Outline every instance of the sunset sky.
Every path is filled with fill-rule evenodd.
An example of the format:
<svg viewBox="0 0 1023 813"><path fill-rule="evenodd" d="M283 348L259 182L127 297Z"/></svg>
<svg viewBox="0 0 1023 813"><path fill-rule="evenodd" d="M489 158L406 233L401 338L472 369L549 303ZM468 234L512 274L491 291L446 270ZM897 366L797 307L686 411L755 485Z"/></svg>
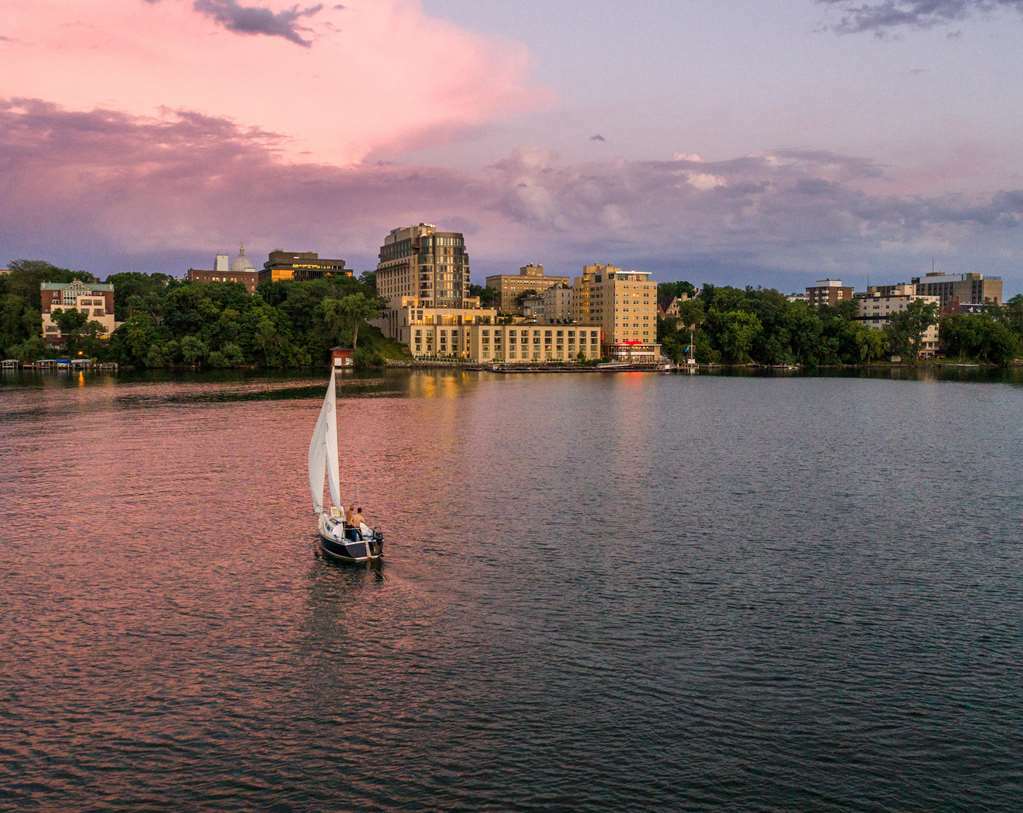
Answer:
<svg viewBox="0 0 1023 813"><path fill-rule="evenodd" d="M375 266L377 249L389 228L422 220L465 232L475 279L535 260L557 273L575 273L583 263L604 261L655 272L657 278L801 288L817 277L894 282L931 269L1002 274L1009 296L1023 289L1023 0L542 0L298 0L0 0L0 261L30 256L105 275L126 269L181 274L244 242L255 258L278 246L344 257L359 271Z"/></svg>

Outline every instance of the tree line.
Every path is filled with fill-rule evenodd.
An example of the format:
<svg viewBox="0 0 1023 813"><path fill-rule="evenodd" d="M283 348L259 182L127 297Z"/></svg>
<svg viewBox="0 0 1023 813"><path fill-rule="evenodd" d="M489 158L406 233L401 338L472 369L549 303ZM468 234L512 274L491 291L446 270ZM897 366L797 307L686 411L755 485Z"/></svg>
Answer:
<svg viewBox="0 0 1023 813"><path fill-rule="evenodd" d="M801 301L791 302L778 290L704 285L698 296L679 302L679 317L658 319L658 337L664 353L677 362L684 358L692 335L698 361L716 363L799 364L809 366L864 363L899 357L905 360L915 360L925 329L938 322L941 351L945 357L1005 365L1023 353L1023 295L1016 296L1003 306L982 313L939 316L935 305L918 301L892 316L884 329L875 329L856 319L856 302L844 301L833 307L814 308ZM690 282L659 284L658 300L663 308L676 296L696 292Z"/></svg>
<svg viewBox="0 0 1023 813"><path fill-rule="evenodd" d="M115 318L121 324L108 339L100 339L101 325L73 309L55 310L52 315L64 338L64 353L151 369L179 366L222 368L240 367L293 368L325 363L332 346L353 345L358 366L373 366L388 358L405 356L405 350L366 323L380 311L380 301L369 273L358 279L337 277L298 282L264 282L252 296L238 283L190 283L168 275L128 272L109 275L105 282L114 284ZM55 354L41 339L40 282L99 281L88 273L59 268L41 261L21 260L10 263L10 273L0 276L0 356L30 361Z"/></svg>

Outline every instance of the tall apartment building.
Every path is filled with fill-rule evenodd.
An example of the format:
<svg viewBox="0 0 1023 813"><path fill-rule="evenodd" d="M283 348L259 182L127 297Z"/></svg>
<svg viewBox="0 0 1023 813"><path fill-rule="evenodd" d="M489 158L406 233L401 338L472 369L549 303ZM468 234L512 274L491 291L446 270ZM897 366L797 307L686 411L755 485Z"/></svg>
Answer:
<svg viewBox="0 0 1023 813"><path fill-rule="evenodd" d="M42 338L49 344L58 345L62 344L62 337L58 325L53 321L52 313L57 310L77 310L85 313L90 321L97 321L104 327L100 338L107 338L116 328L114 313L114 288L113 284L89 283L76 280L69 283L54 283L44 282L40 284Z"/></svg>
<svg viewBox="0 0 1023 813"><path fill-rule="evenodd" d="M417 225L394 229L388 234L380 250L376 276L377 293L388 300L404 297L414 297L432 307L462 307L469 296L470 275L469 258L462 233L438 231L435 225L421 223Z"/></svg>
<svg viewBox="0 0 1023 813"><path fill-rule="evenodd" d="M601 325L604 353L608 358L640 362L656 362L660 356L660 347L656 340L657 310L657 287L649 272L625 271L612 265L596 264L584 266L581 276L575 278L573 307L576 321L581 324Z"/></svg>
<svg viewBox="0 0 1023 813"><path fill-rule="evenodd" d="M851 300L853 296L853 288L849 286L843 286L841 280L824 279L818 281L812 286L806 287L806 294L807 302L811 307L834 306L843 301Z"/></svg>
<svg viewBox="0 0 1023 813"><path fill-rule="evenodd" d="M888 325L892 315L907 309L912 302L919 301L933 304L940 307L940 297L917 294L916 284L904 284L868 287L866 295L858 296L856 300L857 306L857 320L872 328L881 329ZM931 357L937 353L939 342L939 327L936 321L926 329L918 346L918 354L922 357Z"/></svg>
<svg viewBox="0 0 1023 813"><path fill-rule="evenodd" d="M528 291L533 291L538 294L542 294L549 288L560 285L567 286L570 278L566 276L549 276L545 274L544 266L540 264L528 264L521 267L518 275L491 275L486 278L486 287L496 290L499 295L498 307L502 313L519 313L518 298Z"/></svg>
<svg viewBox="0 0 1023 813"><path fill-rule="evenodd" d="M976 310L978 306L997 306L1003 302L1003 280L999 277L987 277L979 273L968 273L960 275L950 275L937 272L911 278L918 294L939 297L942 312L956 312L960 310Z"/></svg>
<svg viewBox="0 0 1023 813"><path fill-rule="evenodd" d="M268 258L259 274L259 281L304 281L333 276L353 277L353 270L346 268L346 260L336 259L320 258L317 252L309 251L290 251L275 249L269 253Z"/></svg>

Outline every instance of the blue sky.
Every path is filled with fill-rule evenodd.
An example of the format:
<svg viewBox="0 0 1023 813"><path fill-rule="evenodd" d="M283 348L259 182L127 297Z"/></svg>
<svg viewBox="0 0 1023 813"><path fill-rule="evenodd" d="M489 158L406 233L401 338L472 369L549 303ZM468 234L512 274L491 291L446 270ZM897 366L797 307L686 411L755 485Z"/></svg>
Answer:
<svg viewBox="0 0 1023 813"><path fill-rule="evenodd" d="M870 157L899 166L950 161L949 170L976 184L1004 178L1006 166L962 167L962 153L976 152L1018 158L1023 121L1023 49L1019 48L1023 22L1010 12L974 17L960 23L926 30L900 31L882 39L869 35L838 35L824 28L838 16L819 4L797 0L643 0L628 4L598 0L584 3L482 0L424 0L429 11L490 35L511 36L529 46L535 78L558 94L551 109L494 128L476 143L422 152L432 158L454 162L485 160L489 151L506 149L530 141L586 158L617 156L638 160L670 157L675 151L696 152L713 161L781 147L820 149ZM596 132L608 139L603 143L586 141Z"/></svg>

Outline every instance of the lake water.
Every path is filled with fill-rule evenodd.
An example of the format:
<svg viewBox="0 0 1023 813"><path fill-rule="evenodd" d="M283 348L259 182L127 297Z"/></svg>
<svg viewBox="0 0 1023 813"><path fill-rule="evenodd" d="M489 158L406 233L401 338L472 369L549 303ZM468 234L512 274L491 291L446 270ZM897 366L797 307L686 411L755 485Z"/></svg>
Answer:
<svg viewBox="0 0 1023 813"><path fill-rule="evenodd" d="M0 386L0 809L109 809L338 810L494 809L1019 810L1023 799L1023 387L1017 377L991 382L818 377L766 378L630 374L561 376L404 372L342 385L339 402L344 488L386 532L386 561L380 569L335 566L318 559L306 477L306 449L322 396L321 379L200 377L172 380L9 376Z"/></svg>

